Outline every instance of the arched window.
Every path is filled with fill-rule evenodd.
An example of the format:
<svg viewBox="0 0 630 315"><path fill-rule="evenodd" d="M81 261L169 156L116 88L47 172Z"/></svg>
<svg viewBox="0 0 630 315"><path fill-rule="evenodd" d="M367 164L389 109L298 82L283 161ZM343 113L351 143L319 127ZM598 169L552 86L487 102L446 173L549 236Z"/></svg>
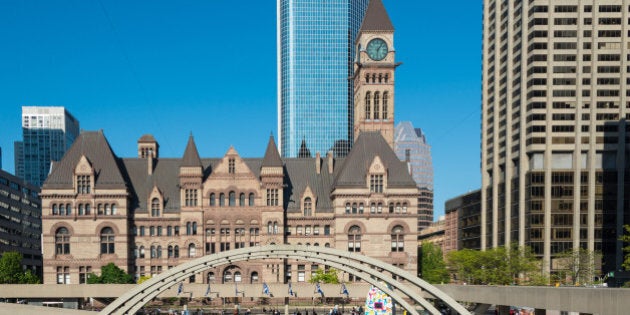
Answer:
<svg viewBox="0 0 630 315"><path fill-rule="evenodd" d="M229 206L231 207L235 206L236 202L235 197L236 199L236 195L234 191L230 191L229 194Z"/></svg>
<svg viewBox="0 0 630 315"><path fill-rule="evenodd" d="M113 229L109 227L106 227L101 230L100 236L101 254L114 254L115 252L115 235Z"/></svg>
<svg viewBox="0 0 630 315"><path fill-rule="evenodd" d="M364 212L364 204L362 203L359 204L359 209L358 213L361 214L365 213Z"/></svg>
<svg viewBox="0 0 630 315"><path fill-rule="evenodd" d="M243 207L244 205L245 207L245 194L243 193L241 193L239 197L239 206Z"/></svg>
<svg viewBox="0 0 630 315"><path fill-rule="evenodd" d="M407 203L405 203L407 202L403 203L402 208L402 213L407 213Z"/></svg>
<svg viewBox="0 0 630 315"><path fill-rule="evenodd" d="M111 207L111 213L112 215L116 215L117 213L117 208L116 204L112 204Z"/></svg>
<svg viewBox="0 0 630 315"><path fill-rule="evenodd" d="M97 207L97 214L99 215L103 215L103 206L102 204L98 204Z"/></svg>
<svg viewBox="0 0 630 315"><path fill-rule="evenodd" d="M254 206L254 193L250 193L249 196L249 206Z"/></svg>
<svg viewBox="0 0 630 315"><path fill-rule="evenodd" d="M234 282L240 282L242 281L242 277L240 272L238 271L237 270L234 274Z"/></svg>
<svg viewBox="0 0 630 315"><path fill-rule="evenodd" d="M379 119L380 103L380 94L378 91L374 93L374 119Z"/></svg>
<svg viewBox="0 0 630 315"><path fill-rule="evenodd" d="M53 204L52 207L52 215L57 215L59 214L57 204Z"/></svg>
<svg viewBox="0 0 630 315"><path fill-rule="evenodd" d="M273 234L278 234L279 230L278 226L278 222L276 221L274 221L273 226Z"/></svg>
<svg viewBox="0 0 630 315"><path fill-rule="evenodd" d="M190 222L186 222L186 235L192 235L192 223Z"/></svg>
<svg viewBox="0 0 630 315"><path fill-rule="evenodd" d="M169 258L173 258L174 256L174 249L172 245L169 245L167 249L167 257Z"/></svg>
<svg viewBox="0 0 630 315"><path fill-rule="evenodd" d="M70 234L67 228L63 227L62 227L58 229L57 230L55 234L55 242L56 254L59 255L70 254Z"/></svg>
<svg viewBox="0 0 630 315"><path fill-rule="evenodd" d="M228 283L232 282L232 273L229 271L225 271L223 275L223 283Z"/></svg>
<svg viewBox="0 0 630 315"><path fill-rule="evenodd" d="M392 229L391 236L391 251L394 252L403 252L404 250L404 239L403 230L402 226L398 225Z"/></svg>
<svg viewBox="0 0 630 315"><path fill-rule="evenodd" d="M371 92L368 91L366 94L365 99L365 119L371 119Z"/></svg>
<svg viewBox="0 0 630 315"><path fill-rule="evenodd" d="M273 226L271 221L268 222L268 226L267 233L269 234L273 234Z"/></svg>
<svg viewBox="0 0 630 315"><path fill-rule="evenodd" d="M250 282L253 283L258 283L259 279L259 277L258 272L252 272L250 278Z"/></svg>
<svg viewBox="0 0 630 315"><path fill-rule="evenodd" d="M192 235L197 235L197 224L196 222L192 222Z"/></svg>
<svg viewBox="0 0 630 315"><path fill-rule="evenodd" d="M144 246L140 246L139 251L139 258L145 258L145 248Z"/></svg>
<svg viewBox="0 0 630 315"><path fill-rule="evenodd" d="M157 249L157 256L155 257L160 258L162 257L162 247L159 245L158 244L156 251Z"/></svg>
<svg viewBox="0 0 630 315"><path fill-rule="evenodd" d="M370 213L375 213L376 211L376 205L375 203L371 203L370 206Z"/></svg>
<svg viewBox="0 0 630 315"><path fill-rule="evenodd" d="M153 217L157 217L160 216L160 203L158 198L153 198L151 204L151 214Z"/></svg>
<svg viewBox="0 0 630 315"><path fill-rule="evenodd" d="M188 256L189 258L193 258L196 257L196 248L195 244L191 243L188 247Z"/></svg>
<svg viewBox="0 0 630 315"><path fill-rule="evenodd" d="M395 212L397 213L401 213L401 205L400 203L396 203L396 205Z"/></svg>
<svg viewBox="0 0 630 315"><path fill-rule="evenodd" d="M210 200L210 206L215 206L216 204L216 197L215 193L211 193L209 198Z"/></svg>
<svg viewBox="0 0 630 315"><path fill-rule="evenodd" d="M90 204L86 204L85 207L85 215L90 215L91 213L91 206Z"/></svg>
<svg viewBox="0 0 630 315"><path fill-rule="evenodd" d="M358 204L354 203L352 205L352 214L357 214L357 209L358 211L357 206L357 205Z"/></svg>
<svg viewBox="0 0 630 315"><path fill-rule="evenodd" d="M179 246L177 245L174 246L174 250L173 257L175 258L179 258Z"/></svg>
<svg viewBox="0 0 630 315"><path fill-rule="evenodd" d="M84 206L83 204L79 204L78 207L78 215L84 215Z"/></svg>
<svg viewBox="0 0 630 315"><path fill-rule="evenodd" d="M155 245L152 245L150 248L150 255L152 256L150 256L153 260L153 258L157 258L157 249Z"/></svg>
<svg viewBox="0 0 630 315"><path fill-rule="evenodd" d="M312 216L312 199L309 197L308 197L304 199L304 216Z"/></svg>
<svg viewBox="0 0 630 315"><path fill-rule="evenodd" d="M388 92L384 92L383 94L382 105L382 119L386 120L387 118L388 120Z"/></svg>
<svg viewBox="0 0 630 315"><path fill-rule="evenodd" d="M325 243L324 247L326 248L330 248L330 243Z"/></svg>
<svg viewBox="0 0 630 315"><path fill-rule="evenodd" d="M346 203L345 208L345 212L346 214L350 214L351 208L351 207L350 203Z"/></svg>
<svg viewBox="0 0 630 315"><path fill-rule="evenodd" d="M154 226L150 226L149 229L149 235L151 236L155 236L155 228Z"/></svg>
<svg viewBox="0 0 630 315"><path fill-rule="evenodd" d="M72 209L71 204L67 203L69 204L66 204L66 215L70 216L72 213Z"/></svg>
<svg viewBox="0 0 630 315"><path fill-rule="evenodd" d="M224 205L225 207L225 197L224 193L220 193L219 198L219 206L223 207Z"/></svg>
<svg viewBox="0 0 630 315"><path fill-rule="evenodd" d="M215 276L214 272L209 272L207 275L207 282L209 283L213 283L215 280Z"/></svg>
<svg viewBox="0 0 630 315"><path fill-rule="evenodd" d="M60 204L59 207L59 215L65 215L65 206L64 204Z"/></svg>
<svg viewBox="0 0 630 315"><path fill-rule="evenodd" d="M389 203L389 213L394 213L394 203Z"/></svg>
<svg viewBox="0 0 630 315"><path fill-rule="evenodd" d="M382 213L382 210L383 204L379 202L377 206L377 213Z"/></svg>
<svg viewBox="0 0 630 315"><path fill-rule="evenodd" d="M104 215L108 215L112 214L110 212L110 208L109 204L105 204L104 207L105 210Z"/></svg>
<svg viewBox="0 0 630 315"><path fill-rule="evenodd" d="M355 225L350 228L348 232L348 251L353 252L360 252L361 250L361 229L360 227Z"/></svg>

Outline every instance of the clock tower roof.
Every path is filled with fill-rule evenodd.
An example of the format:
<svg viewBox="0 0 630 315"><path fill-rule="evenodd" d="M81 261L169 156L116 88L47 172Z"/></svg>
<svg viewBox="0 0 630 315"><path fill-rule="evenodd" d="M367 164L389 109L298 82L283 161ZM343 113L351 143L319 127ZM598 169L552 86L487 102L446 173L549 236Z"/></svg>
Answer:
<svg viewBox="0 0 630 315"><path fill-rule="evenodd" d="M394 27L384 6L381 0L370 0L359 32L370 31L394 31Z"/></svg>

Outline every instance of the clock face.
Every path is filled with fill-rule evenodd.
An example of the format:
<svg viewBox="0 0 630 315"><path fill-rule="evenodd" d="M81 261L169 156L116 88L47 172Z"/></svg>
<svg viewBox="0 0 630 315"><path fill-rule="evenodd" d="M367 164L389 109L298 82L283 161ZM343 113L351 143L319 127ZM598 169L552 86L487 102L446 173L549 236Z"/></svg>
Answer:
<svg viewBox="0 0 630 315"><path fill-rule="evenodd" d="M385 58L388 52L388 50L387 43L383 40L379 38L375 38L369 42L366 49L368 56L372 59L376 61L379 61Z"/></svg>

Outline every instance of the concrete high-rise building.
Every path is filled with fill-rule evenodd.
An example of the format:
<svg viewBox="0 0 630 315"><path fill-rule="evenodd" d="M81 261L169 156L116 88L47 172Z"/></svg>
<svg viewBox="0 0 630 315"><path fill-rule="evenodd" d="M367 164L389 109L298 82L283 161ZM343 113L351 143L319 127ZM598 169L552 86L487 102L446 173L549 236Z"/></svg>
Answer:
<svg viewBox="0 0 630 315"><path fill-rule="evenodd" d="M23 268L31 270L35 274L42 277L42 259L41 236L42 233L41 200L39 196L40 188L28 184L23 180L4 171L0 170L0 257L4 252L14 251L19 252L23 257L22 264Z"/></svg>
<svg viewBox="0 0 630 315"><path fill-rule="evenodd" d="M418 216L419 214L418 228L423 229L433 222L433 170L430 145L427 143L426 136L420 128L415 128L411 122L401 122L396 125L394 135L394 149L399 159L408 163L410 171L421 193L418 205Z"/></svg>
<svg viewBox="0 0 630 315"><path fill-rule="evenodd" d="M353 65L355 53L355 41L369 0L333 0L327 1L277 0L278 39L278 118L279 144L282 157L298 157L301 145L304 141L307 149L314 154L318 152L324 154L332 150L336 156L343 156L348 153L354 139L353 130L353 81L347 79L353 75Z"/></svg>
<svg viewBox="0 0 630 315"><path fill-rule="evenodd" d="M60 160L78 136L80 132L79 123L64 107L58 107L22 106L22 123L23 137L22 141L15 142L15 172L17 176L36 186L41 186L46 178L50 170L51 162Z"/></svg>
<svg viewBox="0 0 630 315"><path fill-rule="evenodd" d="M484 0L483 21L482 161L481 249L516 243L530 246L536 254L543 258L543 270L554 271L554 255L567 250L582 248L603 253L602 268L604 272L620 269L623 255L618 237L622 234L622 225L630 223L629 187L628 126L626 120L630 118L630 85L626 79L630 73L628 50L630 44L629 27L630 1L550 1L546 0L512 1Z"/></svg>

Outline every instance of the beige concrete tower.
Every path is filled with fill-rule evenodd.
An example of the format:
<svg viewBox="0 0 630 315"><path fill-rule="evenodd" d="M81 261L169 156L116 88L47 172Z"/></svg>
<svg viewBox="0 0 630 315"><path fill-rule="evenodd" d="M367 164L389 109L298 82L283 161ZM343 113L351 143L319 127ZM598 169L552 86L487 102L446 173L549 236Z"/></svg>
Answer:
<svg viewBox="0 0 630 315"><path fill-rule="evenodd" d="M356 141L360 133L366 131L379 131L393 149L394 121L394 76L397 65L395 61L394 38L394 28L384 7L380 0L372 0L369 4L360 30L356 41L357 53L354 70L354 137Z"/></svg>
<svg viewBox="0 0 630 315"><path fill-rule="evenodd" d="M610 0L594 1L546 0L512 1L484 0L482 123L482 198L481 249L513 243L531 246L535 253L543 258L543 271L554 271L554 255L570 249L585 248L603 253L603 271L619 270L622 256L620 243L616 241L622 231L622 225L629 222L629 191L627 120L630 116L628 69L630 65L628 23L630 1Z"/></svg>

